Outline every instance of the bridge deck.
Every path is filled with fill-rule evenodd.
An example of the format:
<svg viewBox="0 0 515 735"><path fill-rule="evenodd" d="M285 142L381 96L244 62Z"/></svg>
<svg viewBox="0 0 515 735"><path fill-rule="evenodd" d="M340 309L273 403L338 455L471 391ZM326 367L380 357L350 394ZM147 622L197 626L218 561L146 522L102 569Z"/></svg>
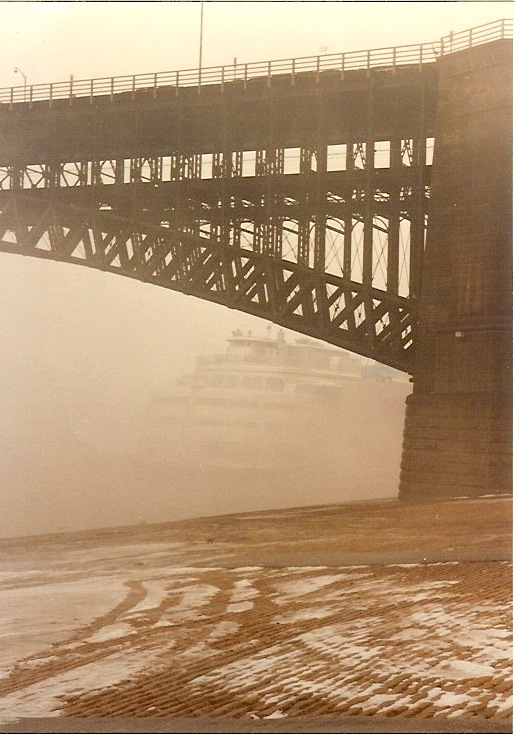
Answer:
<svg viewBox="0 0 515 735"><path fill-rule="evenodd" d="M50 107L45 101L30 105L0 106L0 167L11 164L63 162L171 155L172 151L197 154L228 151L253 151L272 147L288 149L317 143L322 138L324 145L336 145L346 141L366 141L373 128L375 141L415 137L420 131L421 97L425 98L424 125L428 137L434 136L434 116L436 104L436 71L434 65L401 68L395 75L392 70L375 70L371 76L364 71L352 71L343 78L338 73L329 72L319 76L313 72L303 74L293 86L288 78L276 77L270 86L265 78L257 78L246 86L236 81L224 90L217 86L205 87L200 97L194 89L184 88L178 96L173 89L161 88L155 96L150 88L118 95L75 100L71 106L66 100L57 101Z"/></svg>
<svg viewBox="0 0 515 735"><path fill-rule="evenodd" d="M294 84L305 71L316 72L317 76L328 71L338 72L341 77L348 71L363 70L369 71L381 67L396 71L406 65L416 65L420 67L434 62L443 55L456 52L499 39L508 39L512 37L512 19L502 19L427 43L394 47L363 50L290 59L274 60L176 71L81 80L74 80L72 76L68 82L62 82L13 87L0 89L0 103L12 105L22 102L31 105L35 102L44 100L50 104L59 99L67 99L70 103L82 97L91 99L104 95L112 99L117 93L128 92L133 96L139 89L151 89L154 95L163 87L173 87L176 94L180 88L195 87L203 93L206 86L216 85L224 89L226 85L239 81L245 85L257 77L266 77L268 85L274 77L282 75Z"/></svg>

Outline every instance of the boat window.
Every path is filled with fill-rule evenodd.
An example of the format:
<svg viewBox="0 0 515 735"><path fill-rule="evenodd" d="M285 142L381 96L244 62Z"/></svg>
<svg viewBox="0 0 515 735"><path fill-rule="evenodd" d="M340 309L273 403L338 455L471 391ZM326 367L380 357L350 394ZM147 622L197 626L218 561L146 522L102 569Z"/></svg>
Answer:
<svg viewBox="0 0 515 735"><path fill-rule="evenodd" d="M241 379L241 387L245 389L252 390L262 390L263 386L263 379L259 377L255 376L246 376Z"/></svg>
<svg viewBox="0 0 515 735"><path fill-rule="evenodd" d="M265 390L272 391L280 392L284 391L284 381L280 378L274 377L270 377L266 379L265 386Z"/></svg>

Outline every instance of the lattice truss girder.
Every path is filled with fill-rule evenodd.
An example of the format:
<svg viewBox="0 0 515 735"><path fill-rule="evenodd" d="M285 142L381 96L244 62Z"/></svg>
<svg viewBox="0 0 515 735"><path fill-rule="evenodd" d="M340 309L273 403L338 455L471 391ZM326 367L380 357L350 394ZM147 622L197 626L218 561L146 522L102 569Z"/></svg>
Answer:
<svg viewBox="0 0 515 735"><path fill-rule="evenodd" d="M361 142L337 145L311 145L298 148L269 147L252 151L241 150L209 153L182 153L174 152L169 155L147 155L125 158L117 158L74 160L57 160L41 162L18 162L14 165L0 165L0 190L65 188L128 183L157 183L204 179L216 179L245 176L259 178L284 174L345 170L363 171L381 168L415 167L425 163L426 153L423 149L425 141L411 138L399 138L393 146L393 141Z"/></svg>
<svg viewBox="0 0 515 735"><path fill-rule="evenodd" d="M316 248L308 249L308 257L302 257L299 242L303 228L315 242L322 228L326 254L332 251L327 245L334 233L345 239L345 218L319 217L307 226L307 219L288 220L274 215L271 220L254 216L243 221L240 216L228 217L226 201L213 208L191 200L178 202L166 221L164 210L158 215L141 212L131 218L97 206L88 208L33 199L14 193L3 199L0 214L0 250L80 264L127 276L206 299L268 319L287 327L368 356L400 369L409 370L413 338L412 302L383 278L381 287L374 285L372 277L353 277L363 273L363 262L354 273L352 262L346 267L339 259L334 269L311 261L311 254ZM352 257L352 242L364 237L364 224L357 213L351 224L353 234L349 251ZM375 229L384 234L385 225L382 219ZM239 202L239 206L254 209L259 205ZM341 242L332 258L341 258ZM198 215L199 206L204 214L203 220ZM291 244L292 229L296 245ZM250 221L253 231L245 229ZM262 237L256 236L261 227Z"/></svg>
<svg viewBox="0 0 515 735"><path fill-rule="evenodd" d="M0 245L2 249L89 265L151 282L241 309L405 370L410 370L428 209L430 171L435 128L433 76L418 69L394 76L379 74L349 76L327 84L313 78L305 88L290 86L279 94L273 85L205 98L186 91L151 109L132 101L121 123L102 104L70 110L56 107L55 115L42 117L47 127L38 146L22 145L23 133L0 166ZM89 132L77 141L83 128Z"/></svg>
<svg viewBox="0 0 515 735"><path fill-rule="evenodd" d="M397 291L401 295L415 294L417 286L411 255L423 247L428 192L421 166L413 166L413 140L402 140L397 151L398 169L374 170L369 174L364 144L354 144L347 154L349 169L344 174L327 172L328 155L320 156L316 148L299 148L299 175L285 174L285 150L256 151L251 177L244 179L244 152L211 155L209 177L203 169L206 156L198 154L164 157L72 163L30 165L16 170L12 167L0 168L0 188L39 195L58 192L61 199L81 202L92 198L136 218L139 206L149 218L151 211L156 222L166 221L169 226L184 226L187 219L205 235L218 237L232 228L239 245L264 252L306 265L321 267L333 275L343 273L374 287ZM418 267L420 260L416 257L413 264Z"/></svg>

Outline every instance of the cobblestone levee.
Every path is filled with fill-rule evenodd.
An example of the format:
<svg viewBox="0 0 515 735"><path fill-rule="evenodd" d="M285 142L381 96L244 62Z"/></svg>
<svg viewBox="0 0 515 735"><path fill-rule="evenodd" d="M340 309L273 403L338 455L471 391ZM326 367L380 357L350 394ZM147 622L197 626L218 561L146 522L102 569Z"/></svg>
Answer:
<svg viewBox="0 0 515 735"><path fill-rule="evenodd" d="M240 718L246 721L291 718L301 716L359 716L395 718L445 722L462 718L509 727L511 715L511 563L505 554L510 534L510 503L505 499L404 506L393 502L358 504L223 517L149 527L20 540L0 548L1 621L7 645L0 657L0 714L4 724L28 717ZM426 532L411 546L405 541L417 532L406 523L416 510L426 518ZM360 536L363 564L349 563L348 555L357 553ZM451 524L461 512L462 524L452 533ZM440 559L415 558L432 550ZM379 520L384 526L384 537L378 537ZM317 554L325 563L311 563Z"/></svg>

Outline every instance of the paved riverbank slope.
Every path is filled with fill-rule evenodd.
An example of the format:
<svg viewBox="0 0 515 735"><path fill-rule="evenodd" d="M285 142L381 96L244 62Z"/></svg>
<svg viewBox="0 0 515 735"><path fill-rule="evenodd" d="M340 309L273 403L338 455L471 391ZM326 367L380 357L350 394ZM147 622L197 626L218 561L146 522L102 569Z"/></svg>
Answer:
<svg viewBox="0 0 515 735"><path fill-rule="evenodd" d="M511 718L511 501L491 498L415 505L376 501L192 520L176 523L0 541L0 608L3 644L0 656L0 715L7 732L59 731L59 722L80 733L95 721L96 731L111 731L123 719L123 731L131 731L131 718L146 718L156 731L174 731L173 723L187 717L193 731L218 717L254 731L281 731L308 716L310 732L338 720L343 728L378 727L380 722L391 722L391 731L509 732Z"/></svg>

